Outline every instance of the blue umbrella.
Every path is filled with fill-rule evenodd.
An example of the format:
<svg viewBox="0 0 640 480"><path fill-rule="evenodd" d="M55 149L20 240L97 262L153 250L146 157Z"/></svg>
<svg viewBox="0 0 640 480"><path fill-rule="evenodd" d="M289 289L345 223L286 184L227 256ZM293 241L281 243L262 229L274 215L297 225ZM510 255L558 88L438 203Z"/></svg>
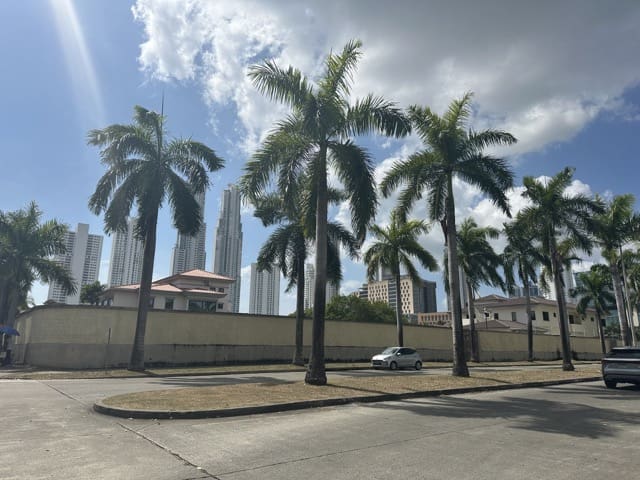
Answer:
<svg viewBox="0 0 640 480"><path fill-rule="evenodd" d="M20 334L15 328L8 326L0 326L0 334L5 334L13 336L20 336Z"/></svg>

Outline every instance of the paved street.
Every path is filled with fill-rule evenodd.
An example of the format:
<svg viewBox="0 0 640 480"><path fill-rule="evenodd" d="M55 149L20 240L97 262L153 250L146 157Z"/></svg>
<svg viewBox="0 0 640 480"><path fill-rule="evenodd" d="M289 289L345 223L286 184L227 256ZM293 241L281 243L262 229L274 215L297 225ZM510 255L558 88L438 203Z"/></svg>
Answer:
<svg viewBox="0 0 640 480"><path fill-rule="evenodd" d="M292 374L267 374L226 377L197 377L138 379L30 381L0 380L0 407L3 417L0 445L0 479L193 479L197 478L240 479L387 479L391 478L464 479L609 479L613 473L622 478L635 478L640 470L640 389L629 387L607 391L600 382L531 389L337 407L224 419L169 421L124 420L95 414L89 409L94 399L126 391L244 381L261 381L265 378L293 379Z"/></svg>

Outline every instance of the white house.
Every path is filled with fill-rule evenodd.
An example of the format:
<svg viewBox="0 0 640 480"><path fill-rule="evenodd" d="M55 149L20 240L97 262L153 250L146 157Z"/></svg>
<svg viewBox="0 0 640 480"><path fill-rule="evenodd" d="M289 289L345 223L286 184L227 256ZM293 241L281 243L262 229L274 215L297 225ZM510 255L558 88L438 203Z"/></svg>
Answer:
<svg viewBox="0 0 640 480"><path fill-rule="evenodd" d="M151 308L156 309L213 312L217 311L230 312L231 306L229 295L230 286L234 283L234 279L202 270L191 270L158 280L152 283L151 294ZM133 284L109 288L102 297L107 305L117 307L137 307L140 284Z"/></svg>

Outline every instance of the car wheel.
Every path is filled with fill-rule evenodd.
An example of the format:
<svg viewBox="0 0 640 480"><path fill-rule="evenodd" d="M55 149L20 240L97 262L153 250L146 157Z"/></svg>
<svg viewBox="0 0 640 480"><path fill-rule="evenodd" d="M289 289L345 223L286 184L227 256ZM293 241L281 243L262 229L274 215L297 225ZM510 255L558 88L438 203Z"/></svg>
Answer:
<svg viewBox="0 0 640 480"><path fill-rule="evenodd" d="M397 370L398 366L396 362L394 361L392 361L389 366L390 370Z"/></svg>
<svg viewBox="0 0 640 480"><path fill-rule="evenodd" d="M422 367L422 363L419 361L418 360L415 364L415 370L421 370Z"/></svg>
<svg viewBox="0 0 640 480"><path fill-rule="evenodd" d="M604 382L607 388L611 389L615 389L617 385L617 382L612 380L604 380Z"/></svg>

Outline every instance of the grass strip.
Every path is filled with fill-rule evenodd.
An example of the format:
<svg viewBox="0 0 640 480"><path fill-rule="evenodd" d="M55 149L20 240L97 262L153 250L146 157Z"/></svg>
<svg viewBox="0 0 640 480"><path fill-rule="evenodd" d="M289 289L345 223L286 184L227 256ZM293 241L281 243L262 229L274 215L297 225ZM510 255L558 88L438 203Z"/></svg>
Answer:
<svg viewBox="0 0 640 480"><path fill-rule="evenodd" d="M524 371L479 372L468 377L455 377L448 375L431 375L402 373L398 375L384 375L364 377L329 377L329 382L326 386L320 387L307 385L302 382L273 381L258 383L196 387L138 392L105 398L102 403L110 407L133 410L170 411L189 411L223 409L229 409L341 398L353 398L392 394L403 394L475 387L483 387L587 378L599 375L600 370L596 367L588 367L572 372L564 372L560 370L543 369Z"/></svg>

